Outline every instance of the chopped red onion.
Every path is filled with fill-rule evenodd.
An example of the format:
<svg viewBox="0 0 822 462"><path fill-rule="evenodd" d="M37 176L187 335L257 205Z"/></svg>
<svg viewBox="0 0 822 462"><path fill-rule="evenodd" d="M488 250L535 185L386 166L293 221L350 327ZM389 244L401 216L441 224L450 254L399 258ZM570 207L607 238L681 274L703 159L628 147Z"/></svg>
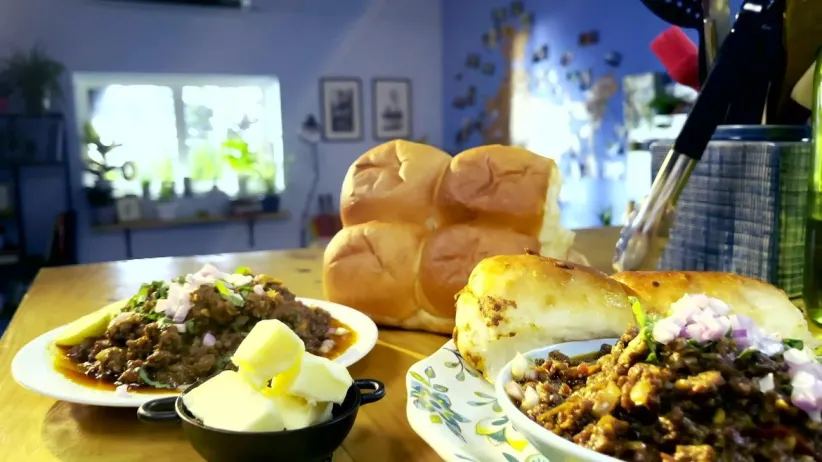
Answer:
<svg viewBox="0 0 822 462"><path fill-rule="evenodd" d="M530 410L535 407L539 404L539 395L533 387L529 386L524 390L522 402L520 408L524 411Z"/></svg>
<svg viewBox="0 0 822 462"><path fill-rule="evenodd" d="M328 339L327 339L322 342L320 347L319 350L321 353L327 353L331 351L334 348L335 344L334 340Z"/></svg>
<svg viewBox="0 0 822 462"><path fill-rule="evenodd" d="M348 333L348 329L342 327L338 327L333 333L333 335L335 335L340 336L345 335Z"/></svg>
<svg viewBox="0 0 822 462"><path fill-rule="evenodd" d="M124 385L117 386L115 390L115 395L119 397L129 397L130 395L128 389L128 385L126 384L122 384Z"/></svg>
<svg viewBox="0 0 822 462"><path fill-rule="evenodd" d="M255 284L253 287L253 292L258 295L262 295L261 296L265 294L265 291L263 286L259 284Z"/></svg>
<svg viewBox="0 0 822 462"><path fill-rule="evenodd" d="M208 332L204 335L203 340L203 345L209 347L213 346L216 342L216 338L212 333Z"/></svg>
<svg viewBox="0 0 822 462"><path fill-rule="evenodd" d="M518 383L514 381L509 381L504 387L505 390L509 397L518 401L522 401L524 397L524 392L522 388Z"/></svg>
<svg viewBox="0 0 822 462"><path fill-rule="evenodd" d="M770 391L774 390L775 386L773 373L769 373L768 375L759 379L758 384L759 388L762 393L766 393Z"/></svg>
<svg viewBox="0 0 822 462"><path fill-rule="evenodd" d="M732 337L735 338L743 338L747 336L747 330L745 329L734 329L732 332Z"/></svg>
<svg viewBox="0 0 822 462"><path fill-rule="evenodd" d="M178 324L173 324L179 333L185 333L186 331L186 325L183 323L176 323Z"/></svg>

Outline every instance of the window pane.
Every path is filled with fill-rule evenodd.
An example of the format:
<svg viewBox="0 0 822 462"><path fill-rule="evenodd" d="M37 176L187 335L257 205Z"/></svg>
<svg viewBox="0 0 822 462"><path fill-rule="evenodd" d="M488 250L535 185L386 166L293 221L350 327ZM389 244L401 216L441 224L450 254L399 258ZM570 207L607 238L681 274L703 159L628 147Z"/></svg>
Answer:
<svg viewBox="0 0 822 462"><path fill-rule="evenodd" d="M204 192L216 184L221 190L232 196L238 192L238 175L224 163L221 144L231 137L239 137L248 143L250 151L259 159L265 159L272 163L271 148L264 125L265 115L264 95L262 89L256 86L221 87L215 86L184 86L182 91L186 128L186 138L184 143L188 150L188 170L191 175L194 192ZM262 192L264 188L263 182L253 177L249 184L250 192ZM219 172L215 181L214 172Z"/></svg>
<svg viewBox="0 0 822 462"><path fill-rule="evenodd" d="M116 175L112 182L117 195L140 194L140 179L149 179L159 184L161 174L170 160L174 166L179 156L174 108L174 97L172 89L168 87L151 85L110 85L89 92L89 104L92 124L101 137L101 141L106 144L114 142L123 145L107 154L108 165L118 166L127 161L133 161L137 169L137 177L132 181L125 181L121 175ZM88 185L93 184L93 176L88 175L84 182Z"/></svg>

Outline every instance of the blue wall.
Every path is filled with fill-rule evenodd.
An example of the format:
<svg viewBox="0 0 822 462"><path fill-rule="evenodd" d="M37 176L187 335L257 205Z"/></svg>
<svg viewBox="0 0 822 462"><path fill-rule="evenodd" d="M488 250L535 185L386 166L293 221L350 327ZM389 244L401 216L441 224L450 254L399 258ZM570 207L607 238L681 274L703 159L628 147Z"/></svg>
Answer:
<svg viewBox="0 0 822 462"><path fill-rule="evenodd" d="M372 136L371 77L408 77L413 84L414 137L426 136L433 145L441 145L442 121L442 33L440 0L347 0L343 3L324 0L255 0L253 12L106 3L86 0L0 0L0 57L11 49L41 44L72 72L136 72L265 75L275 76L280 80L285 154L297 158L287 171L287 185L282 207L292 213L291 220L256 224L256 249L291 248L299 246L298 220L308 189L311 163L296 133L308 113L319 114L319 78L325 76L355 76L363 80L364 138L361 142L326 144L320 146L322 176L319 191L338 195L347 167L361 154L377 143ZM133 235L134 258L216 253L249 250L244 223L139 231ZM48 241L56 214L63 206L57 198L64 194L59 172L40 170L30 172L24 184L29 252L43 252ZM96 234L89 228L90 214L80 187L81 164L77 151L77 134L71 101L66 107L69 123L74 196L78 209L79 256L83 262L125 259L123 234Z"/></svg>
<svg viewBox="0 0 822 462"><path fill-rule="evenodd" d="M655 16L638 0L590 0L556 1L524 0L525 11L535 13L526 56L530 58L543 44L548 46L548 59L535 64L528 58L524 64L532 78L553 71L558 77L557 85L574 101L585 101L585 94L576 81L567 79L567 74L590 69L594 80L610 72L621 85L623 75L665 70L649 49L650 42L669 25ZM501 79L501 71L506 65L497 49L485 49L481 37L493 27L492 13L498 8L510 9L511 2L499 0L446 0L443 9L444 133L445 146L453 153L483 143L480 134L475 132L462 147L455 142L455 135L462 126L464 119L475 117L482 109L485 99L495 94ZM575 228L600 225L599 212L606 207L613 207L614 222L618 223L625 205L624 181L610 180L583 177L579 180L565 179L563 218L565 225ZM601 127L595 134L594 151L601 160L604 156L609 144L618 140L615 129L623 123L623 96L621 89L609 101ZM540 114L544 119L544 128L548 141L554 133L558 143L568 137L566 132L579 130L579 123L558 123L548 114ZM483 75L480 71L467 69L465 64L468 53L478 53L482 61L494 63L498 71L492 76ZM464 94L469 85L475 85L479 98L475 106L460 110L452 106L453 98ZM591 30L599 31L599 43L591 46L579 46L578 34ZM531 95L550 102L557 99L550 88L544 86L532 89ZM618 52L623 57L619 67L610 67L604 59L608 52ZM573 61L565 67L559 62L565 51L573 53ZM697 36L693 31L689 34L695 42ZM742 0L735 0L731 4L738 5ZM462 74L462 80L457 79L457 74Z"/></svg>

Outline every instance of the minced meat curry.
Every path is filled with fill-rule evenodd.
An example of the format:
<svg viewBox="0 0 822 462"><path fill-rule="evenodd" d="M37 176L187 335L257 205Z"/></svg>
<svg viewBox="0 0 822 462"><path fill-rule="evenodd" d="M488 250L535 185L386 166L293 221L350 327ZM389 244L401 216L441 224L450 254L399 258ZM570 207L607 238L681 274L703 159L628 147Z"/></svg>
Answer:
<svg viewBox="0 0 822 462"><path fill-rule="evenodd" d="M798 367L817 377L821 370L816 360L806 361L800 353L807 350L795 340L784 340L785 346L769 353L746 344L740 337L753 335L753 327L738 329L738 318L726 314L711 317L726 316L729 321L727 333L707 341L691 327L691 336L685 334L688 321L679 323L682 335L664 336L645 319L640 322L641 329L632 327L613 346L605 345L592 357L574 359L555 351L546 358L530 362L528 368L505 387L512 400L527 416L555 434L589 449L627 461L822 461L822 427L817 409L807 403L808 394L799 389L801 380L809 380ZM708 325L714 325L698 311L693 318Z"/></svg>
<svg viewBox="0 0 822 462"><path fill-rule="evenodd" d="M89 339L68 349L66 356L91 378L131 387L175 388L192 383L232 366L229 358L258 320L278 319L290 327L305 342L306 352L325 356L334 348L334 343L354 334L343 328L335 328L329 313L321 309L304 305L277 279L240 270L244 278L234 277L224 281L220 276L232 276L208 266L199 272L171 282L155 282L143 285L138 293L112 321L103 336Z"/></svg>

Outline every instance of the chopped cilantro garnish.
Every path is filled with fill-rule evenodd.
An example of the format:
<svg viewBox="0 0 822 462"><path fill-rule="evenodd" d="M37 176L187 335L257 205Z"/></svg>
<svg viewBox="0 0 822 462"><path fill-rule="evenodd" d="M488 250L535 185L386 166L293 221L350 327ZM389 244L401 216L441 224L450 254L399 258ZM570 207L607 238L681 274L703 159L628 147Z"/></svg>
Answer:
<svg viewBox="0 0 822 462"><path fill-rule="evenodd" d="M234 273L236 274L249 275L253 275L252 271L249 267L245 266L242 266L235 269Z"/></svg>
<svg viewBox="0 0 822 462"><path fill-rule="evenodd" d="M174 388L170 385L165 383L152 380L148 375L144 368L140 367L138 374L139 376L143 381L143 382L152 387L157 388L165 388L169 389Z"/></svg>
<svg viewBox="0 0 822 462"><path fill-rule="evenodd" d="M185 322L185 324L186 332L192 334L196 334L196 326L193 318Z"/></svg>
<svg viewBox="0 0 822 462"><path fill-rule="evenodd" d="M654 363L659 361L657 347L657 343L653 338L652 334L653 330L653 326L656 321L656 318L647 314L643 309L639 300L635 297L628 297L632 304L632 310L640 330L638 334L643 340L648 348L650 352L645 362Z"/></svg>
<svg viewBox="0 0 822 462"><path fill-rule="evenodd" d="M226 296L232 295L234 293L228 287L226 283L225 282L221 280L217 280L214 284L215 287L221 295Z"/></svg>
<svg viewBox="0 0 822 462"><path fill-rule="evenodd" d="M792 348L800 350L804 350L804 343L802 340L796 339L785 339L783 340L783 344L787 350L787 348Z"/></svg>

